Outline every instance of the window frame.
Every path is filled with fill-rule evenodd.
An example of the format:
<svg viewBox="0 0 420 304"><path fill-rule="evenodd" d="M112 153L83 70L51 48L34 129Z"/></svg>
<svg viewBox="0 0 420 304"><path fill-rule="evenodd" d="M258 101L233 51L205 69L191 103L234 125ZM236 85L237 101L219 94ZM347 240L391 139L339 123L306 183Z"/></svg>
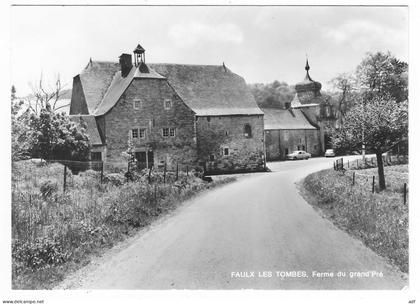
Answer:
<svg viewBox="0 0 420 304"><path fill-rule="evenodd" d="M244 126L244 137L248 139L252 138L252 128L250 124L248 123L247 122ZM249 133L246 132L247 126L249 129Z"/></svg>
<svg viewBox="0 0 420 304"><path fill-rule="evenodd" d="M140 139L144 139L146 138L147 130L146 128L138 128L138 138ZM142 135L143 132L143 137Z"/></svg>
<svg viewBox="0 0 420 304"><path fill-rule="evenodd" d="M167 98L165 99L164 100L164 109L166 110L170 110L172 108L173 104L172 100ZM169 106L167 106L167 102L169 102Z"/></svg>
<svg viewBox="0 0 420 304"><path fill-rule="evenodd" d="M131 139L139 139L139 129L137 128L133 128L129 131L131 131L130 136L131 134ZM134 136L134 131L136 132L136 136Z"/></svg>
<svg viewBox="0 0 420 304"><path fill-rule="evenodd" d="M138 98L134 98L136 99L133 99L133 109L136 109L137 110L142 108L142 100ZM136 102L138 102L138 107L136 107Z"/></svg>
<svg viewBox="0 0 420 304"><path fill-rule="evenodd" d="M162 137L166 138L169 137L169 129L168 127L164 127L163 129L162 127ZM166 132L166 136L165 134Z"/></svg>
<svg viewBox="0 0 420 304"><path fill-rule="evenodd" d="M230 156L231 152L230 154L230 150L229 147L225 147L227 146L223 147L223 154L221 155L225 156L223 157ZM226 153L227 150L227 155Z"/></svg>
<svg viewBox="0 0 420 304"><path fill-rule="evenodd" d="M91 151L90 154L90 160L93 161L102 161L102 152L95 151ZM99 159L100 160L96 159L96 157L91 157L94 155L99 155Z"/></svg>
<svg viewBox="0 0 420 304"><path fill-rule="evenodd" d="M175 137L176 135L176 127L171 127L173 128L169 128L169 137Z"/></svg>

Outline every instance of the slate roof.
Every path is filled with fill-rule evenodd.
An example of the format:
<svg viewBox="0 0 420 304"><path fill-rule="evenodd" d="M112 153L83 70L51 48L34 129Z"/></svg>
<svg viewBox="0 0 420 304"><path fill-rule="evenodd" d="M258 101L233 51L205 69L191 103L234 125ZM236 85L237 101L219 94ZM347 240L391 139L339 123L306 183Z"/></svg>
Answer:
<svg viewBox="0 0 420 304"><path fill-rule="evenodd" d="M306 118L303 113L299 110L287 109L289 110L278 109L274 109L264 108L264 130L273 130L282 129L286 130L297 129L310 129L314 130L316 129Z"/></svg>
<svg viewBox="0 0 420 304"><path fill-rule="evenodd" d="M80 75L81 80L89 112L96 116L103 115L113 107L134 78L144 78L167 79L169 84L173 87L187 105L199 116L236 115L262 115L263 113L257 105L243 78L233 73L228 69L222 66L204 65L160 64L148 64L149 73L142 73L134 66L127 77L121 77L119 62L109 62L91 61Z"/></svg>
<svg viewBox="0 0 420 304"><path fill-rule="evenodd" d="M110 62L105 62L91 61L82 72L80 75L80 78L84 93L89 113L93 113L96 108L100 103L110 84L115 74L120 68L118 63Z"/></svg>
<svg viewBox="0 0 420 304"><path fill-rule="evenodd" d="M93 113L96 117L107 113L116 103L120 97L131 83L133 79L138 78L147 78L166 79L151 69L149 69L149 73L143 73L139 71L139 69L133 66L129 73L126 77L122 77L120 71L116 72L112 81L103 98L101 102Z"/></svg>
<svg viewBox="0 0 420 304"><path fill-rule="evenodd" d="M82 120L86 123L86 131L89 137L90 141L92 145L101 145L103 144L97 127L95 116L91 115L70 115L70 120L78 124L79 124L81 119Z"/></svg>
<svg viewBox="0 0 420 304"><path fill-rule="evenodd" d="M151 68L168 79L169 84L173 87L188 106L199 116L236 115L262 115L263 113L257 104L244 79L223 66L207 65L164 64L148 64Z"/></svg>

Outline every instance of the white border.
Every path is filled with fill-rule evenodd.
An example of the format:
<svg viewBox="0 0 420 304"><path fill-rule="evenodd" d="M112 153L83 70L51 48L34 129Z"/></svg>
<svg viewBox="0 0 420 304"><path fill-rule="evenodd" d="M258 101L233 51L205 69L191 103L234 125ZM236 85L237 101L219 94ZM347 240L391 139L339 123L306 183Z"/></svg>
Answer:
<svg viewBox="0 0 420 304"><path fill-rule="evenodd" d="M275 5L409 5L409 54L410 122L410 186L410 256L410 286L408 290L398 291L278 291L239 290L233 291L123 291L113 290L87 291L19 291L11 290L10 267L10 181L11 177L10 154L10 107L9 103L10 93L10 54L9 50L10 18L10 4L66 4L83 5L114 4L116 1L107 0L97 1L89 0L43 1L17 0L2 2L0 7L1 49L1 64L2 78L0 82L2 95L1 102L1 138L3 145L1 150L2 162L1 189L4 197L1 202L0 217L0 278L1 285L0 301L7 300L43 299L47 303L146 303L150 302L193 303L235 302L240 303L253 303L262 301L272 303L391 303L407 303L411 300L420 301L419 262L419 207L419 189L414 186L419 184L418 176L419 164L419 135L417 114L420 114L418 95L419 77L419 59L420 55L419 42L420 17L418 1L395 1L385 0L377 1L373 0L357 1L345 0L337 1L284 1L264 0L260 1L230 0L205 0L189 2L179 0L169 1L156 0L152 1L124 1L117 4L137 5L142 4L165 5L184 5L188 4L197 5Z"/></svg>

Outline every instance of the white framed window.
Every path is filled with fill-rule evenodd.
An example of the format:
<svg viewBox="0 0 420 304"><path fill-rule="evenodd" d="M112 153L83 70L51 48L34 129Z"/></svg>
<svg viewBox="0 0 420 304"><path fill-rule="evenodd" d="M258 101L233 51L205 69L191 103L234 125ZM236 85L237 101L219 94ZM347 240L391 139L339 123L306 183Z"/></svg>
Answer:
<svg viewBox="0 0 420 304"><path fill-rule="evenodd" d="M230 151L228 147L224 147L223 150L223 156L229 156L230 155Z"/></svg>
<svg viewBox="0 0 420 304"><path fill-rule="evenodd" d="M165 99L164 102L164 109L167 110L171 109L172 107L172 101L169 99Z"/></svg>
<svg viewBox="0 0 420 304"><path fill-rule="evenodd" d="M164 137L168 137L169 135L169 128L162 128L162 136Z"/></svg>
<svg viewBox="0 0 420 304"><path fill-rule="evenodd" d="M131 130L131 135L132 139L136 139L139 138L139 130L136 128L132 129Z"/></svg>
<svg viewBox="0 0 420 304"><path fill-rule="evenodd" d="M146 137L146 129L144 128L140 128L139 131L139 138L143 139L144 138Z"/></svg>
<svg viewBox="0 0 420 304"><path fill-rule="evenodd" d="M133 102L133 108L136 109L141 109L142 107L142 101L139 99L134 99Z"/></svg>
<svg viewBox="0 0 420 304"><path fill-rule="evenodd" d="M169 134L171 137L175 137L176 135L176 128L170 128L169 130Z"/></svg>

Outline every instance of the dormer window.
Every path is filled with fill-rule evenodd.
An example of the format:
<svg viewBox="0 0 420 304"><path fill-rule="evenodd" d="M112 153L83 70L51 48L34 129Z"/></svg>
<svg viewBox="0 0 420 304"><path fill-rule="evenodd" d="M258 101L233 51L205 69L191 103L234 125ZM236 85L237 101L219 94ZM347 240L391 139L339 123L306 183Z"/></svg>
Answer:
<svg viewBox="0 0 420 304"><path fill-rule="evenodd" d="M142 103L140 99L134 99L133 102L133 108L136 109L141 109L142 105Z"/></svg>
<svg viewBox="0 0 420 304"><path fill-rule="evenodd" d="M164 102L164 106L165 110L168 110L172 108L172 101L169 99L165 99Z"/></svg>

